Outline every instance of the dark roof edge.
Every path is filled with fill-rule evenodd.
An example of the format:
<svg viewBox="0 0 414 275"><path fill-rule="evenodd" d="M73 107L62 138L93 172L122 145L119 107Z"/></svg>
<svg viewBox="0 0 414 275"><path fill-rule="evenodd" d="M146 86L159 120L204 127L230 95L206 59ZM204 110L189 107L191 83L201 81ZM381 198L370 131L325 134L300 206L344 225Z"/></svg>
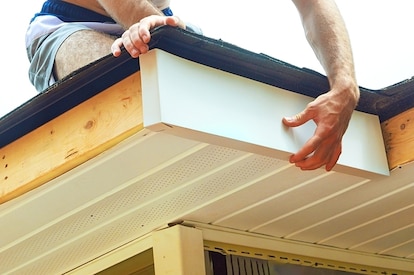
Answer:
<svg viewBox="0 0 414 275"><path fill-rule="evenodd" d="M192 33L181 29L164 26L153 31L149 48L157 48L192 61L294 92L315 97L329 90L329 85L326 77L312 70L297 67L264 54L257 54L223 41L210 38ZM75 72L25 103L0 119L0 148L8 144L95 95L133 73L139 70L138 61L124 52L120 57L114 58L111 54ZM380 90L371 90L361 87L361 98L356 110L379 115L381 121L386 120L406 110L414 107L414 81L411 79Z"/></svg>
<svg viewBox="0 0 414 275"><path fill-rule="evenodd" d="M313 70L305 68L300 68L264 54L254 53L229 43L171 27L163 27L154 31L154 34L159 33L163 35L155 35L150 44L151 48L158 48L192 61L248 78L297 93L300 93L314 98L329 90L329 85L327 77ZM380 121L384 121L409 109L414 107L414 78L393 85L385 88L376 90L360 87L361 93L361 97L358 105L356 109L362 112L379 115Z"/></svg>
<svg viewBox="0 0 414 275"><path fill-rule="evenodd" d="M126 53L115 60L113 56L106 56L71 74L48 88L0 119L0 148L23 136L83 102L130 75L139 70L138 61L130 58Z"/></svg>

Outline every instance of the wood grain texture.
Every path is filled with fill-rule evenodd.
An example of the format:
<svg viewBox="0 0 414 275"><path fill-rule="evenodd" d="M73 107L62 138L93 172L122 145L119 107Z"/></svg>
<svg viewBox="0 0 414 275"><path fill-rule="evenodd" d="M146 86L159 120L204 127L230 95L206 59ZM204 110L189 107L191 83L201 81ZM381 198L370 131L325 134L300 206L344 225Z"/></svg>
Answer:
<svg viewBox="0 0 414 275"><path fill-rule="evenodd" d="M141 80L140 73L137 72L65 113L6 146L0 149L0 204L13 199L37 187L94 157L128 137L142 129L142 121Z"/></svg>
<svg viewBox="0 0 414 275"><path fill-rule="evenodd" d="M386 121L381 124L387 155L389 166L391 170L414 160L414 109L410 109Z"/></svg>

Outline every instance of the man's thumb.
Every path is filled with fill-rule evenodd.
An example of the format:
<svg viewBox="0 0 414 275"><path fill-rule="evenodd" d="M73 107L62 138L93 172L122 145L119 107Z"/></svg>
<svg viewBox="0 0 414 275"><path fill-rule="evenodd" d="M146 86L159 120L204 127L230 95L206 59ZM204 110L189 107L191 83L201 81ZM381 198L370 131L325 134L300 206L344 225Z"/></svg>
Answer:
<svg viewBox="0 0 414 275"><path fill-rule="evenodd" d="M295 115L296 116L283 117L282 121L286 126L293 127L299 126L305 123L307 120L302 112Z"/></svg>

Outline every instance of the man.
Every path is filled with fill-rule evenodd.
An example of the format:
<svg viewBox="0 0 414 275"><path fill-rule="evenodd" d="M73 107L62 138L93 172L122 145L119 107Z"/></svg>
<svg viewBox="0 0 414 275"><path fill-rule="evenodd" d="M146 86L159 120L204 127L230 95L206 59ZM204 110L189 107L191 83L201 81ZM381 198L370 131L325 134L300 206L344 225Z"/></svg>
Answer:
<svg viewBox="0 0 414 275"><path fill-rule="evenodd" d="M47 0L39 13L37 13L31 21L26 34L26 45L28 57L30 61L29 78L39 92L43 91L57 80L61 79L72 72L110 53L111 46L115 39L133 24L148 16L153 15L171 16L172 12L169 6L169 0L124 0L120 1L108 0ZM186 24L177 17L173 17L177 20L178 27L186 28Z"/></svg>
<svg viewBox="0 0 414 275"><path fill-rule="evenodd" d="M350 120L353 111L359 99L359 90L355 75L352 52L348 34L342 18L334 0L292 0L300 15L307 38L317 57L321 63L329 80L331 90L314 100L301 112L292 117L284 117L282 121L287 127L297 127L313 119L317 126L314 134L304 145L301 149L290 157L289 161L303 170L311 170L323 167L328 171L332 169L338 160L342 150L341 142ZM155 5L148 1L123 0L125 2L105 0L87 1L76 1L72 0L67 2L79 5L105 16L109 16L126 29L122 36L114 41L113 37L104 38L101 34L91 31L84 31L70 35L61 46L56 56L54 73L58 78L86 64L79 61L73 62L67 61L67 56L73 57L73 47L82 47L75 52L83 53L90 52L91 43L94 45L92 52L97 54L90 56L90 62L106 54L109 46L114 56L118 56L123 45L133 58L147 52L151 29L157 26L168 25L185 28L185 24L178 17L164 16L160 13L163 6L159 4ZM81 41L87 46L80 45Z"/></svg>
<svg viewBox="0 0 414 275"><path fill-rule="evenodd" d="M342 150L341 141L346 130L353 111L359 99L359 89L356 80L352 52L348 34L341 16L333 0L293 0L300 14L307 38L324 69L328 78L330 86L330 91L318 97L312 102L300 113L293 117L287 117L283 119L284 124L291 127L299 126L312 119L316 123L317 127L314 134L297 153L290 157L290 162L304 170L310 170L324 166L327 171L331 170L338 160Z"/></svg>

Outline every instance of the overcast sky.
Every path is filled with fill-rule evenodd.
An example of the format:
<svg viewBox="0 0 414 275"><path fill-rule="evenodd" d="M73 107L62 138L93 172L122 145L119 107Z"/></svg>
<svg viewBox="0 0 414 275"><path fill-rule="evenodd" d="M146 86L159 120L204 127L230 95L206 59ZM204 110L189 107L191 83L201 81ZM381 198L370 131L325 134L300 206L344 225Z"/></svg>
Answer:
<svg viewBox="0 0 414 275"><path fill-rule="evenodd" d="M175 14L188 21L201 27L206 36L224 41L254 52L263 53L296 66L309 68L324 73L305 38L298 14L292 2L288 0L259 0L253 1L257 6L251 6L252 1L234 0L211 0L207 1L171 0L171 6ZM414 76L414 40L412 36L414 21L412 14L414 7L414 0L336 0L349 30L354 53L357 77L360 86L372 89L377 89L389 86ZM3 86L0 96L0 117L10 112L37 94L29 82L27 74L28 64L24 43L24 37L28 22L34 13L39 11L44 0L25 0L24 3L20 1L7 1L3 4L5 14L0 18L3 29L3 37L1 46L3 70L0 75Z"/></svg>

